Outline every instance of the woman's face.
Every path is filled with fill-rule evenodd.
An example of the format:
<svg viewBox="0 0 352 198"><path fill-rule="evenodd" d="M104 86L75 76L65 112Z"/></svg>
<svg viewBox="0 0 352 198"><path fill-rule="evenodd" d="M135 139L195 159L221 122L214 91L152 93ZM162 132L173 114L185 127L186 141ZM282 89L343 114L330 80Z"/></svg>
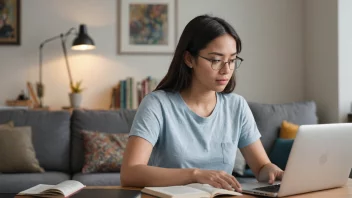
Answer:
<svg viewBox="0 0 352 198"><path fill-rule="evenodd" d="M219 92L223 91L226 86L231 78L233 74L234 70L235 58L237 57L236 42L234 38L228 34L225 34L215 39L208 44L207 47L199 52L199 56L195 58L195 61L192 61L193 75L193 80L196 85L202 86L202 89L215 91Z"/></svg>

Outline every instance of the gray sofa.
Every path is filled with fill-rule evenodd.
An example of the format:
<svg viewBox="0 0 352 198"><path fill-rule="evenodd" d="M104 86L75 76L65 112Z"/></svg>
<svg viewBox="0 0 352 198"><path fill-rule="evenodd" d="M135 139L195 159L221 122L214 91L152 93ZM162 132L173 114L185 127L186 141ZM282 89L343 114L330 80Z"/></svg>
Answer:
<svg viewBox="0 0 352 198"><path fill-rule="evenodd" d="M47 111L25 110L2 110L0 113L0 123L5 123L11 120L14 121L15 126L32 126L32 135L33 145L40 165L45 169L45 173L0 173L0 193L16 193L23 190L38 184L56 184L65 180L72 179L80 181L86 185L120 185L120 180L119 173L104 173L84 174L80 173L83 166L84 157L82 137L78 132L83 129L88 130L94 130L111 133L128 133L136 111L131 110L109 111L93 111L75 110L72 114L67 111Z"/></svg>
<svg viewBox="0 0 352 198"><path fill-rule="evenodd" d="M56 184L65 180L72 179L80 181L86 185L120 185L120 177L119 173L105 173L83 174L81 172L84 160L83 143L79 131L83 129L112 133L128 133L135 114L134 110L105 111L83 110L75 110L71 113L67 111L45 111L23 110L2 110L0 113L0 124L13 120L16 126L31 126L33 143L40 165L45 169L45 173L0 173L0 193L16 193L23 190L40 183L45 184ZM272 105L268 104L248 103L251 109L259 129L262 134L262 141L266 151L269 152L278 134L281 123L283 119L299 124L317 124L316 107L314 102L299 102L297 103L280 104Z"/></svg>

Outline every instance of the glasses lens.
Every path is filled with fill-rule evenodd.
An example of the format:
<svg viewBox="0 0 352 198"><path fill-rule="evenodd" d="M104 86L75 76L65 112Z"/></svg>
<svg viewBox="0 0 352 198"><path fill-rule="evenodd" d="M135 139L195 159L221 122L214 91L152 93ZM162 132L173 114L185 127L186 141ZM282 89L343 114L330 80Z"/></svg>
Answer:
<svg viewBox="0 0 352 198"><path fill-rule="evenodd" d="M236 63L236 59L234 60L232 62L232 60L228 62L230 70L234 70Z"/></svg>
<svg viewBox="0 0 352 198"><path fill-rule="evenodd" d="M222 61L221 61L215 60L217 61L212 61L212 68L215 70L220 70L222 66Z"/></svg>
<svg viewBox="0 0 352 198"><path fill-rule="evenodd" d="M229 68L232 70L237 69L239 68L242 62L242 60L238 58L237 58L233 61L226 62L229 64ZM212 69L216 70L220 70L226 63L222 62L224 61L214 60L216 61L212 61Z"/></svg>
<svg viewBox="0 0 352 198"><path fill-rule="evenodd" d="M237 58L235 62L235 67L237 70L240 66L242 61L240 61L242 60Z"/></svg>

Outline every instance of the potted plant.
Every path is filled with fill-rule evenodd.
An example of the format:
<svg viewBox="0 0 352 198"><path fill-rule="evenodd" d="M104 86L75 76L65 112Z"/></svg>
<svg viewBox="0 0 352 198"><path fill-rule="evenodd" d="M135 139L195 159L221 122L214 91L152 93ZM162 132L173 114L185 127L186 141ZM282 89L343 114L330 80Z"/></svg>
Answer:
<svg viewBox="0 0 352 198"><path fill-rule="evenodd" d="M81 88L81 85L82 81L78 81L80 82L72 83L70 87L71 87L71 93L69 94L71 107L74 108L79 108L81 104L82 98L82 94L83 88Z"/></svg>

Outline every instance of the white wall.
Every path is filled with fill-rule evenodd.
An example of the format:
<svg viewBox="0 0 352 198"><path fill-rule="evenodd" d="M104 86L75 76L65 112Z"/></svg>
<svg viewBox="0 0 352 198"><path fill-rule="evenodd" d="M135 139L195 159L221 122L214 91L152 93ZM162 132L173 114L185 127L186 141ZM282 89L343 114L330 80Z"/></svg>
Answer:
<svg viewBox="0 0 352 198"><path fill-rule="evenodd" d="M4 104L6 99L13 99L25 86L27 81L34 83L38 81L38 46L45 39L66 31L71 27L77 27L79 23L87 24L89 33L96 43L97 49L89 52L76 52L69 50L71 66L74 80L82 79L84 84L87 88L84 92L83 106L89 108L109 108L111 88L121 79L130 76L135 76L137 80L149 75L160 78L166 74L172 55L154 55L142 56L117 54L117 38L118 34L117 23L117 0L106 0L102 1L92 0L32 0L30 1L22 1L22 46L0 46L0 80L0 105ZM186 23L197 15L207 13L222 17L229 21L237 30L243 41L243 52L241 56L246 60L238 73L238 86L236 91L252 101L272 103L295 101L304 99L304 31L304 12L302 0L268 0L264 1L248 0L178 0L178 28L177 32L179 37ZM46 44L44 54L44 81L46 88L44 103L54 108L58 108L69 105L68 96L69 91L67 74L59 41Z"/></svg>
<svg viewBox="0 0 352 198"><path fill-rule="evenodd" d="M352 37L351 39L352 31L351 21L352 19L352 0L339 0L338 3L338 48L339 54L338 59L339 63L339 67L338 71L339 75L339 121L343 122L347 120L347 114L351 112L352 110L351 106L352 102L352 61L351 57L352 53Z"/></svg>
<svg viewBox="0 0 352 198"><path fill-rule="evenodd" d="M338 122L338 50L338 45L337 14L337 0L310 0L304 1L305 13L305 44L306 54L305 59L306 69L305 73L306 83L305 95L307 99L316 101L318 108L318 116L321 123L330 122Z"/></svg>
<svg viewBox="0 0 352 198"><path fill-rule="evenodd" d="M318 115L323 123L330 122L347 122L347 114L351 112L352 93L351 89L352 79L352 62L351 58L352 46L352 41L351 37L352 33L351 21L352 15L351 11L352 7L352 1L348 0L309 0L305 2L306 25L305 26L306 38L305 36L306 50L306 98L316 100L318 107Z"/></svg>

